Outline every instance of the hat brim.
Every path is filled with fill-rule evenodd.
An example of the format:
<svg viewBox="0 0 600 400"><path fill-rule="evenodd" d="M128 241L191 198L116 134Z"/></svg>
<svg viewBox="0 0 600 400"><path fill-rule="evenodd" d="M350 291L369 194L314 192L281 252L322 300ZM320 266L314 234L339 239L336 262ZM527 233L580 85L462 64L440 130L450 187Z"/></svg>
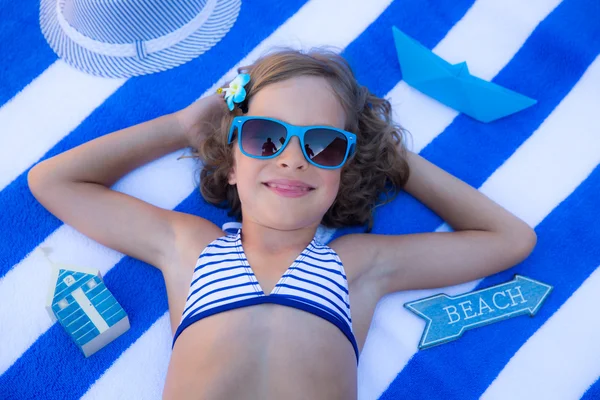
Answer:
<svg viewBox="0 0 600 400"><path fill-rule="evenodd" d="M167 70L186 63L204 53L220 41L231 28L237 19L241 5L241 0L219 0L211 14L198 30L173 46L157 52L149 54L144 58L130 57L109 56L96 53L81 46L68 37L59 25L56 13L56 0L41 0L40 7L40 24L41 30L48 43L58 56L73 67L93 75L114 78L126 78L158 72Z"/></svg>

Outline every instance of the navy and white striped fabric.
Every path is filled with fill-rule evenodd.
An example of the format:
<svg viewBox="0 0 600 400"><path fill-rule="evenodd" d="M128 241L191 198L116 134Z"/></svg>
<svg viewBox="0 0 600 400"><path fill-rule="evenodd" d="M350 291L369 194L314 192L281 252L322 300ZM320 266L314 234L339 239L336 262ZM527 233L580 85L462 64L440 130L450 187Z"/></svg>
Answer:
<svg viewBox="0 0 600 400"><path fill-rule="evenodd" d="M228 235L220 238L209 244L199 257L194 272L180 324L174 336L173 345L184 329L203 318L232 309L266 303L277 304L295 308L312 313L334 324L346 336L353 346L357 359L359 357L357 344L353 334L347 278L341 260L332 248L318 243L314 238L298 256L281 277L268 295L263 291L246 257L242 244L240 229L236 235Z"/></svg>
<svg viewBox="0 0 600 400"><path fill-rule="evenodd" d="M241 6L241 0L165 0L161 1L149 0L106 1L102 0L41 0L40 11L41 30L49 44L59 57L72 66L88 73L105 77L124 78L163 71L183 64L197 57L211 48L229 31L236 20Z"/></svg>
<svg viewBox="0 0 600 400"><path fill-rule="evenodd" d="M306 48L315 45L336 45L350 62L359 81L392 103L395 120L412 132L411 149L481 191L535 228L539 242L530 257L507 271L454 287L396 293L385 297L377 306L358 367L358 399L600 399L600 245L600 134L598 123L600 76L600 3L596 0L458 0L438 2L417 0L289 0L278 2L256 0L244 2L235 25L211 50L185 64L161 73L122 79L106 79L84 74L57 58L39 29L39 3L27 1L0 0L0 293L0 399L160 399L171 351L172 339L164 281L160 272L144 263L101 246L55 218L36 202L27 188L27 173L33 164L103 135L180 109L234 77L236 66L247 65L273 46L288 45ZM535 106L490 124L480 123L445 107L405 85L397 62L391 28L393 24L452 63L466 61L474 74L539 100ZM518 317L466 332L456 341L421 351L417 348L425 322L404 308L404 303L441 292L454 295L511 280L515 272L551 285L555 288L534 318ZM52 261L99 269L108 288L130 316L131 329L87 360L59 325L50 321L44 307L51 269L40 247L52 247ZM202 200L194 183L197 166L189 159L178 160L181 150L155 161L122 178L113 188L163 208L202 216L221 226L232 218ZM449 229L438 216L411 196L405 194L375 211L374 233L391 234L429 232ZM329 239L361 230L350 228L336 231Z"/></svg>

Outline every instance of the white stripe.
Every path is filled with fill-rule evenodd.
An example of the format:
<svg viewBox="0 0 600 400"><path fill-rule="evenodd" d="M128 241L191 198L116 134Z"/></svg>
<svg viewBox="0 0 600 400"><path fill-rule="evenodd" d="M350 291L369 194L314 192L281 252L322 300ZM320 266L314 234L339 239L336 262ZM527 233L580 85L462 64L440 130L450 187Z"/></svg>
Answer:
<svg viewBox="0 0 600 400"><path fill-rule="evenodd" d="M66 326L67 328L80 319L85 316L86 316L85 312L71 322ZM79 309L75 310L78 311L79 311Z"/></svg>
<svg viewBox="0 0 600 400"><path fill-rule="evenodd" d="M71 333L73 334L73 335L84 327L91 323L91 321L89 321L87 322L79 328Z"/></svg>
<svg viewBox="0 0 600 400"><path fill-rule="evenodd" d="M121 308L119 309L109 316L105 317L106 322L107 321L111 318L120 313L123 311L125 311Z"/></svg>
<svg viewBox="0 0 600 400"><path fill-rule="evenodd" d="M168 366L171 354L171 343L172 339L169 318L169 313L165 313L132 345L115 361L89 389L82 398L83 400L128 399L159 399L163 390ZM136 365L143 365L145 368L132 368Z"/></svg>
<svg viewBox="0 0 600 400"><path fill-rule="evenodd" d="M368 2L357 1L352 7L342 0L312 0L305 5L234 67L216 84L202 96L210 94L233 74L238 66L245 65L258 58L265 50L274 46L289 43L290 38L302 41L306 47L328 44L343 48L358 36L389 4L391 0L380 0ZM0 304L14 304L14 299L21 297L23 284L27 283L29 289L27 302L20 302L18 307L3 309L0 337L4 338L2 346L8 342L12 345L0 348L0 375L6 371L31 344L52 325L45 310L45 293L50 277L50 268L39 268L46 264L41 252L35 249L0 280ZM175 160L182 153L178 151L156 160L132 172L118 182L114 189L134 196L162 208L172 209L196 189L192 178L197 165L190 159ZM57 251L53 254L54 260L66 260L100 270L103 276L124 256L120 253L110 250L75 231L64 224L37 247L49 245ZM75 119L69 119L70 110L64 112L43 124L49 126L57 126L57 121L68 120L74 123ZM23 102L12 112L23 115L30 106L28 102ZM75 125L60 132L57 141L84 119L80 118ZM45 84L38 95L43 97L51 85ZM40 157L32 157L23 170ZM63 75L61 84L72 78ZM95 97L95 92L87 92L85 96ZM86 110L88 116L93 109L89 106ZM155 182L163 182L167 185L157 186ZM0 150L5 145L0 141ZM50 146L45 146L41 152L45 151ZM28 314L28 318L21 317Z"/></svg>
<svg viewBox="0 0 600 400"><path fill-rule="evenodd" d="M112 79L96 77L76 70L59 59L0 109L0 145L0 190L2 190L29 167L36 162L51 148L74 129L100 105L121 86L125 83L125 79Z"/></svg>
<svg viewBox="0 0 600 400"><path fill-rule="evenodd" d="M199 263L196 266L197 269L192 276L192 281L194 281L198 278L201 278L193 284L195 287L203 285L215 279L212 277L217 274L219 278L234 275L245 271L244 267L240 263L240 259L230 261L227 261L216 264L206 266ZM212 272L214 275L202 276ZM206 261L212 262L212 259L206 259ZM201 259L203 262L205 259Z"/></svg>
<svg viewBox="0 0 600 400"><path fill-rule="evenodd" d="M240 274L249 272L243 266L239 265L239 263L233 263L238 265L238 268L232 268L232 269L215 272L210 275L201 277L202 278L198 279L201 275L215 271L212 269L204 269L202 268L195 273L192 278L193 285L190 286L191 291L195 290L201 287L210 282L215 280L234 276ZM211 287L220 283L224 283L233 282L241 283L241 281L237 281L237 279L241 279L247 281L248 276L241 276L243 277L234 278L216 283L208 287L209 291Z"/></svg>
<svg viewBox="0 0 600 400"><path fill-rule="evenodd" d="M236 295L247 294L257 297L260 293L256 292L259 290L257 285L253 285L248 276L244 276L233 279L222 281L209 286L197 292L186 302L185 307L186 311L184 317L194 313L201 307L203 312L225 304L218 301L224 298ZM239 284L248 284L246 285L228 289L206 295L208 293L225 287L232 286ZM205 305L216 300L218 302L207 307ZM204 295L205 297L198 301L196 300ZM236 298L231 301L239 301L239 298ZM194 304L190 309L186 309L192 304Z"/></svg>
<svg viewBox="0 0 600 400"><path fill-rule="evenodd" d="M313 281L328 287L337 292L344 298L346 294L340 290L339 286L338 286L331 282L331 280L337 283L344 288L345 284L343 277L339 283L333 276L328 276L322 273L319 273L319 276L309 273L294 269L292 272L292 274L300 278ZM313 272L309 269L305 269L306 271ZM342 278L338 275L335 275L339 278ZM325 279L327 278L332 280Z"/></svg>
<svg viewBox="0 0 600 400"><path fill-rule="evenodd" d="M483 395L481 399L544 399L549 400L580 399L589 387L600 375L600 313L598 309L600 302L600 267L597 268L560 308L515 354Z"/></svg>
<svg viewBox="0 0 600 400"><path fill-rule="evenodd" d="M600 144L594 131L597 118L597 110L589 100L600 83L600 57L594 62L571 91L527 141L499 168L485 181L480 190L493 200L533 226L537 224L578 186L590 173L600 160ZM451 296L472 291L481 280L477 280L452 287L396 293L386 297L379 303L369 337L361 355L361 363L359 367L361 398L375 398L382 393L415 353L425 325L424 321L404 308L404 303L443 292ZM438 231L449 230L448 225L439 226ZM556 173L558 159L561 168L560 173ZM551 198L550 202L540 202L545 197ZM565 138L565 132L569 132L569 138ZM560 158L551 156L560 153ZM538 207L535 212L529 211Z"/></svg>
<svg viewBox="0 0 600 400"><path fill-rule="evenodd" d="M199 308L194 307L181 318L182 322L185 318L186 319L205 312L217 306L223 306L229 304L256 297L256 292L253 290L240 290L231 294L239 296L235 298L223 300L218 298L212 300L217 301L216 305L211 305L211 307Z"/></svg>
<svg viewBox="0 0 600 400"><path fill-rule="evenodd" d="M91 298L90 297L90 301L91 301L98 296L103 293L107 291L107 290L105 287L104 289L95 295Z"/></svg>
<svg viewBox="0 0 600 400"><path fill-rule="evenodd" d="M107 300L111 298L112 297L108 296L107 297L98 303L97 306L98 306ZM115 305L114 303L113 306Z"/></svg>
<svg viewBox="0 0 600 400"><path fill-rule="evenodd" d="M79 311L79 308L75 307L74 311L70 312L68 315L63 318L63 320L65 320L76 312ZM60 312L64 311L68 309L68 307L63 309L58 310L57 314L58 313L62 313ZM71 305L75 304L73 303L69 304ZM62 317L62 316L63 315L59 316Z"/></svg>
<svg viewBox="0 0 600 400"><path fill-rule="evenodd" d="M75 340L80 341L81 339L95 330L95 328L92 324L91 328L86 331L81 333Z"/></svg>
<svg viewBox="0 0 600 400"><path fill-rule="evenodd" d="M317 286L303 287L294 283L293 287L279 287L276 294L281 295L288 295L298 297L309 300L322 306L332 311L333 314L338 317L343 317L348 324L350 324L350 310L340 299L334 296L329 292ZM320 297L303 291L302 289L309 290L330 300L331 302L327 301ZM339 312L341 308L342 312Z"/></svg>

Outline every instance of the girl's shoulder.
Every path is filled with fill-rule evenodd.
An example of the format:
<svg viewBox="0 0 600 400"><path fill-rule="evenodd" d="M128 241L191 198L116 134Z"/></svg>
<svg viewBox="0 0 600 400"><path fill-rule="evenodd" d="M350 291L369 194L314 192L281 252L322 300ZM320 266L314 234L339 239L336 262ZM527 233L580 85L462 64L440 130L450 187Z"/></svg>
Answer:
<svg viewBox="0 0 600 400"><path fill-rule="evenodd" d="M178 213L180 214L173 223L174 247L171 254L169 262L162 268L163 275L168 275L182 279L187 279L191 277L190 273L194 268L197 260L200 255L205 249L209 245L214 241L229 234L215 224L203 218L190 214Z"/></svg>
<svg viewBox="0 0 600 400"><path fill-rule="evenodd" d="M346 272L349 285L356 282L359 278L364 277L372 264L373 260L376 255L373 249L370 245L371 234L349 234L336 238L326 245L336 252L342 263Z"/></svg>

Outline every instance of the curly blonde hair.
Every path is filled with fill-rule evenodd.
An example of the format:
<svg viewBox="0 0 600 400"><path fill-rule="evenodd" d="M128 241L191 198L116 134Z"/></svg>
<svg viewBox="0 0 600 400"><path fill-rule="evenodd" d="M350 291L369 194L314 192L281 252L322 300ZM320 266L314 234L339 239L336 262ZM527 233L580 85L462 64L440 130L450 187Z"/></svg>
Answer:
<svg viewBox="0 0 600 400"><path fill-rule="evenodd" d="M312 49L306 52L285 48L266 54L251 65L238 68L238 73L249 73L251 78L246 87L247 95L245 101L237 108L223 117L220 125L207 130L205 139L194 151L203 162L199 176L199 189L205 200L219 207L230 209L229 215L241 220L241 202L235 185L228 184L228 175L234 163L232 144L227 143L228 132L233 119L247 110L248 101L262 89L270 84L299 76L322 76L329 82L347 117L345 129L357 135L356 153L346 163L342 170L339 190L336 198L320 222L327 227L338 227L354 225L366 225L367 233L372 230L374 209L394 199L409 178L409 167L406 157L406 131L393 121L390 102L372 94L368 89L358 83L347 61L336 52L322 48Z"/></svg>

